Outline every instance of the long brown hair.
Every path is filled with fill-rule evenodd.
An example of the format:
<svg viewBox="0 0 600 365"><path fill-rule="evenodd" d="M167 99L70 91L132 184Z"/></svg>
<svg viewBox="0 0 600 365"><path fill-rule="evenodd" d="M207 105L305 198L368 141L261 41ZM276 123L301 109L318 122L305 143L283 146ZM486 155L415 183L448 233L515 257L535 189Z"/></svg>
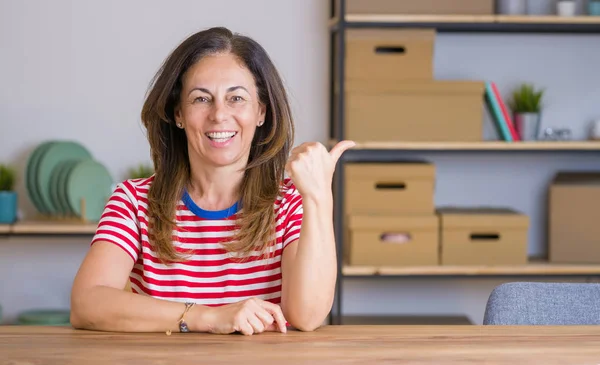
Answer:
<svg viewBox="0 0 600 365"><path fill-rule="evenodd" d="M230 53L238 57L253 75L257 87L259 100L266 108L265 123L256 130L241 188L241 212L238 216L236 236L225 245L229 251L244 255L254 251L267 252L275 240L275 212L273 208L283 180L285 166L294 137L294 127L290 108L285 88L278 72L265 50L254 40L221 27L217 27L195 33L182 42L166 59L152 81L140 116L146 129L155 171L154 179L148 193L148 214L150 218L149 236L151 244L159 257L164 263L182 260L182 253L177 251L172 243L172 234L175 224L176 205L182 196L190 175L190 166L185 132L175 125L175 109L179 102L185 72L204 56L219 53Z"/></svg>

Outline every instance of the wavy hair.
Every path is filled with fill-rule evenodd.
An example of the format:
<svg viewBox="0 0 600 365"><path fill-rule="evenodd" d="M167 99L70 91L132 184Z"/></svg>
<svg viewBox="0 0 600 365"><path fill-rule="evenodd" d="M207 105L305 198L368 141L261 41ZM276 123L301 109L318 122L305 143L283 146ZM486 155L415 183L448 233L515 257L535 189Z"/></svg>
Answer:
<svg viewBox="0 0 600 365"><path fill-rule="evenodd" d="M267 108L264 123L255 133L241 187L241 212L238 216L236 236L224 245L229 251L245 255L255 251L266 252L275 240L275 212L273 207L279 193L284 176L285 165L294 139L294 128L290 106L283 82L276 68L264 48L251 38L233 33L226 28L216 27L195 33L182 42L166 59L152 80L141 113L141 118L147 132L155 174L148 193L149 238L154 250L163 262L179 261L183 258L172 243L172 233L175 228L175 218L176 206L182 195L190 176L190 166L185 132L176 126L175 110L179 102L184 75L189 68L205 56L221 53L230 53L236 56L253 75L257 87L259 100Z"/></svg>

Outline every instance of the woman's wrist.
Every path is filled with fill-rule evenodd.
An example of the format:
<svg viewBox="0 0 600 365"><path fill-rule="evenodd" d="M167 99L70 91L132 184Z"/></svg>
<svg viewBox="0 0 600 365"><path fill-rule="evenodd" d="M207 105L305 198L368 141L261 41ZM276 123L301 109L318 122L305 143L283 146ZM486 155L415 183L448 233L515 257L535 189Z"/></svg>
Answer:
<svg viewBox="0 0 600 365"><path fill-rule="evenodd" d="M214 308L209 307L200 305L195 305L188 313L187 323L189 328L191 332L209 332L212 327L213 320L214 314Z"/></svg>

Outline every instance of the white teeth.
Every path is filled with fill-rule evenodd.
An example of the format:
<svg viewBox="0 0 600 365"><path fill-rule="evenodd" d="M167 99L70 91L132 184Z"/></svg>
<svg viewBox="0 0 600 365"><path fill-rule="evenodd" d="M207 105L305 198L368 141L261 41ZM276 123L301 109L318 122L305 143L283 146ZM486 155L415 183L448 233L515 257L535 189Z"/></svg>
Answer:
<svg viewBox="0 0 600 365"><path fill-rule="evenodd" d="M207 136L212 139L219 141L220 140L226 140L233 137L236 133L237 132L209 132L211 133L207 133Z"/></svg>

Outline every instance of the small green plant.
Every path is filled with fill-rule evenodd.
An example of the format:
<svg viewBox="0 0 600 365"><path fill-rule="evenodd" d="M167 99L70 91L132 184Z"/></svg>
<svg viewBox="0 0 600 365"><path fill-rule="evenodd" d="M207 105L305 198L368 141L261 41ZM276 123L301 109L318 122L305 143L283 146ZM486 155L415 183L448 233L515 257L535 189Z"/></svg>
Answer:
<svg viewBox="0 0 600 365"><path fill-rule="evenodd" d="M15 179L16 173L14 169L9 166L5 165L0 165L0 191L13 191L14 189Z"/></svg>
<svg viewBox="0 0 600 365"><path fill-rule="evenodd" d="M541 110L541 100L545 90L536 90L533 85L525 83L513 92L513 97L511 101L511 109L516 113L539 113Z"/></svg>
<svg viewBox="0 0 600 365"><path fill-rule="evenodd" d="M128 174L128 179L146 178L150 177L154 172L154 170L152 166L144 164L141 164L136 167L129 169Z"/></svg>

